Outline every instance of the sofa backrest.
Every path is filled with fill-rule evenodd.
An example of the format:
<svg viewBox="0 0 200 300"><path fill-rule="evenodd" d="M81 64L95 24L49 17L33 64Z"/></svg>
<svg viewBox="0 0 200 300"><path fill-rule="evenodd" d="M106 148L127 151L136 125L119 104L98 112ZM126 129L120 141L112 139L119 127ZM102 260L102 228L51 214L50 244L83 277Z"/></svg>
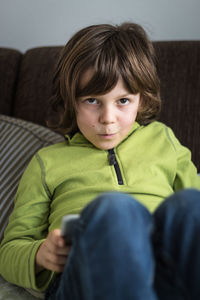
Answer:
<svg viewBox="0 0 200 300"><path fill-rule="evenodd" d="M187 146L192 152L192 159L200 172L200 41L173 41L171 42L155 42L154 44L157 54L159 75L161 83L162 111L160 118L160 120L171 127L183 145Z"/></svg>
<svg viewBox="0 0 200 300"><path fill-rule="evenodd" d="M15 103L13 111L15 117L25 119L45 126L46 124L45 120L48 103L52 93L52 79L55 65L61 49L61 47L44 47L32 49L26 52L22 59L21 64L16 92L15 97Z"/></svg>
<svg viewBox="0 0 200 300"><path fill-rule="evenodd" d="M13 113L13 103L15 95L16 87L17 83L20 64L22 56L22 55L18 50L5 48L0 48L0 113L11 116Z"/></svg>
<svg viewBox="0 0 200 300"><path fill-rule="evenodd" d="M192 159L200 172L200 107L199 103L200 95L200 41L171 41L167 42L153 42L157 56L157 65L161 83L161 94L163 105L160 120L164 122L172 128L182 144L186 145L192 152ZM43 125L45 125L45 117L49 99L52 93L52 76L56 60L62 47L41 47L28 50L24 55L14 50L0 48L0 113L9 115Z"/></svg>

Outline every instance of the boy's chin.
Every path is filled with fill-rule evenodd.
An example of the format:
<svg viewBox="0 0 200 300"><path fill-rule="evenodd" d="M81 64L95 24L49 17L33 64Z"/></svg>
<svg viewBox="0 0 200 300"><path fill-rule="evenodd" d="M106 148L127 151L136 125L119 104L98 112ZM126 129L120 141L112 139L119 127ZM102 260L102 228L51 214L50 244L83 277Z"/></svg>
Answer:
<svg viewBox="0 0 200 300"><path fill-rule="evenodd" d="M96 143L98 144L93 144L95 147L101 150L107 150L115 148L119 143Z"/></svg>

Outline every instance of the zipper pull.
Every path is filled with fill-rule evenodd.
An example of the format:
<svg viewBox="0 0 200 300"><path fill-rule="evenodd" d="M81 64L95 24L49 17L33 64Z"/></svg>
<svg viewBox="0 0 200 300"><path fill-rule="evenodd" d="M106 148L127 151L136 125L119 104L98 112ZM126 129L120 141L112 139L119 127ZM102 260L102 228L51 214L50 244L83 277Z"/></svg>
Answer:
<svg viewBox="0 0 200 300"><path fill-rule="evenodd" d="M111 150L108 150L109 154L108 156L109 164L111 165L115 165L116 163L116 159L115 154L113 149L109 149Z"/></svg>

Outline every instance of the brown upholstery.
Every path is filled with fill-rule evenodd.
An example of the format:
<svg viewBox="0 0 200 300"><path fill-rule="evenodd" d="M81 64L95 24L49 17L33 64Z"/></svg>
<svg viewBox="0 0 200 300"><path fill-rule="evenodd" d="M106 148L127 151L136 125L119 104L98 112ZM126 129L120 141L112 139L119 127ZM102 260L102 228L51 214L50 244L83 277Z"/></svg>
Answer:
<svg viewBox="0 0 200 300"><path fill-rule="evenodd" d="M161 84L161 95L163 103L161 117L159 119L171 127L183 145L186 145L192 152L192 157L193 161L200 172L200 41L186 41L175 42L159 42L155 43L155 47L158 60L158 67Z"/></svg>
<svg viewBox="0 0 200 300"><path fill-rule="evenodd" d="M0 48L0 113L8 115L12 115L14 95L16 88L18 73L18 71L22 54L16 50L12 49L2 48Z"/></svg>
<svg viewBox="0 0 200 300"><path fill-rule="evenodd" d="M27 51L23 58L21 62L21 66L19 74L19 82L16 91L14 109L14 116L20 118L31 121L38 124L45 125L45 113L47 109L49 99L51 95L52 91L52 77L55 64L57 58L59 54L61 48L57 47L45 47L41 48L38 48Z"/></svg>
<svg viewBox="0 0 200 300"><path fill-rule="evenodd" d="M199 103L200 95L200 41L170 41L168 42L154 42L158 60L158 69L161 81L161 94L163 102L162 114L160 120L163 121L173 129L175 133L182 143L191 149L192 153L192 159L200 172L200 107ZM38 124L45 125L45 118L48 102L51 95L52 83L52 72L61 47L42 47L28 50L25 54L9 49L0 48L0 113L24 119Z"/></svg>

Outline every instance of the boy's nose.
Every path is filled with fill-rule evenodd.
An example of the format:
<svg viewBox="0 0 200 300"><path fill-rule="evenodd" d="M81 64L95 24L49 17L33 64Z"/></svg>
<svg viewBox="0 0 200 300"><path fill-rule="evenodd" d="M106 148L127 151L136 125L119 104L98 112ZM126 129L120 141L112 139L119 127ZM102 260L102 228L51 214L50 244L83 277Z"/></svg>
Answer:
<svg viewBox="0 0 200 300"><path fill-rule="evenodd" d="M103 109L102 107L99 118L100 123L105 124L107 124L114 123L116 119L116 117L114 109L110 107L104 107Z"/></svg>

